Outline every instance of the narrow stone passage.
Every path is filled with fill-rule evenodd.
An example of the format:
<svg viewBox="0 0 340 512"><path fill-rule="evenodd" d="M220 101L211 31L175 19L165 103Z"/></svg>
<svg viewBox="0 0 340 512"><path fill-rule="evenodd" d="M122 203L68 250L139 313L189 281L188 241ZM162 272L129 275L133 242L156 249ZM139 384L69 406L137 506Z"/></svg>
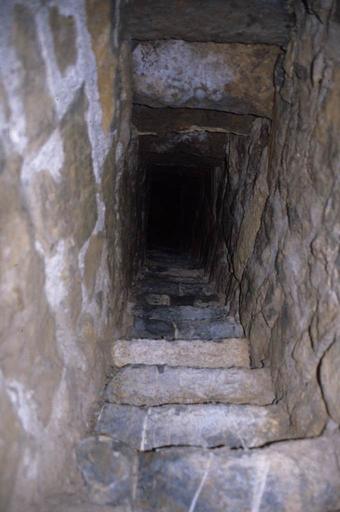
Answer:
<svg viewBox="0 0 340 512"><path fill-rule="evenodd" d="M221 294L216 293L213 284L207 280L203 269L194 264L188 256L150 251L134 290L133 321L128 339L119 340L113 344L113 373L105 390L105 400L95 426L95 436L84 439L77 449L78 462L93 501L97 503L123 504L135 512L211 511L234 510L260 511L287 510L300 499L299 507L307 506L312 498L325 505L328 499L324 492L326 484L330 494L337 492L339 475L336 460L332 454L337 439L283 442L268 448L261 448L294 437L285 403L276 400L269 368L250 368L249 343L238 320L227 315ZM316 486L309 465L319 464L321 459L329 461L323 483ZM301 492L300 482L305 483Z"/></svg>
<svg viewBox="0 0 340 512"><path fill-rule="evenodd" d="M336 0L1 0L0 20L0 512L340 512L340 136L340 3Z"/></svg>

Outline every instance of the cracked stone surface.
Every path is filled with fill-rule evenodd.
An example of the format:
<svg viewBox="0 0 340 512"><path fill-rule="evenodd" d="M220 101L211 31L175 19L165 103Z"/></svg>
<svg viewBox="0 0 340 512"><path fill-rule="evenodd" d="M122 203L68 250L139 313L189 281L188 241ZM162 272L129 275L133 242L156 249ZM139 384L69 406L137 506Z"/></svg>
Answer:
<svg viewBox="0 0 340 512"><path fill-rule="evenodd" d="M247 406L206 404L202 405L182 405L145 408L123 405L105 404L96 428L97 432L108 434L114 439L126 443L139 450L147 450L167 446L178 446L182 445L207 447L226 446L233 448L243 448L260 446L266 443L285 438L289 432L289 419L287 413L280 406Z"/></svg>
<svg viewBox="0 0 340 512"><path fill-rule="evenodd" d="M182 404L215 402L242 404L266 405L272 403L275 397L273 392L270 371L266 369L208 369L186 368L175 368L164 366L127 366L118 370L108 385L106 392L106 399L111 402L134 405L156 405L176 403Z"/></svg>
<svg viewBox="0 0 340 512"><path fill-rule="evenodd" d="M330 512L340 509L340 471L338 462L340 446L339 433L332 437L307 440L284 442L259 450L230 452L227 448L211 451L200 449L164 449L160 451L140 454L138 494L138 510L145 512L153 512L161 507L162 512L185 512L189 510L199 512L241 511L260 510L264 512L307 512Z"/></svg>

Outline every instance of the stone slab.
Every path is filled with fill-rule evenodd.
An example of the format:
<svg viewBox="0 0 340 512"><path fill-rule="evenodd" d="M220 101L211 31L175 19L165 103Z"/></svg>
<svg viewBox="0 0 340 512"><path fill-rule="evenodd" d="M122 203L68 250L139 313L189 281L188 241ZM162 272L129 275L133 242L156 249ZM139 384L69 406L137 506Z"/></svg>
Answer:
<svg viewBox="0 0 340 512"><path fill-rule="evenodd" d="M145 512L160 510L164 512L185 512L189 511L202 512L240 511L283 512L328 512L340 510L340 471L338 462L340 454L340 438L338 433L335 437L282 442L260 450L243 451L231 451L225 448L213 450L187 448L167 449L140 454L138 496L138 510Z"/></svg>
<svg viewBox="0 0 340 512"><path fill-rule="evenodd" d="M128 340L130 341L120 340L115 342L112 350L114 366L120 367L133 364L154 365L163 365L179 367L182 366L204 368L221 368L242 367L249 368L249 348L247 339L243 338L232 338L218 342L195 341L188 341L184 340L172 341L150 339Z"/></svg>
<svg viewBox="0 0 340 512"><path fill-rule="evenodd" d="M153 266L148 266L145 270L144 275L147 276L149 275L161 278L165 277L173 280L177 282L184 278L189 278L196 280L201 280L205 278L203 269L196 269L177 267L163 267L156 265Z"/></svg>
<svg viewBox="0 0 340 512"><path fill-rule="evenodd" d="M118 369L106 388L106 397L109 402L140 406L144 405L181 404L189 404L215 402L238 404L267 405L272 403L275 397L273 392L270 371L266 369L214 369L176 368L164 366L128 366Z"/></svg>
<svg viewBox="0 0 340 512"><path fill-rule="evenodd" d="M113 441L110 437L103 435L95 435L81 440L77 447L76 452L78 466L88 489L90 500L94 503L100 505L131 505L132 498L133 475L135 460L135 453L126 445Z"/></svg>
<svg viewBox="0 0 340 512"><path fill-rule="evenodd" d="M221 320L225 318L228 310L225 306L214 306L207 308L188 306L140 306L138 305L134 307L134 312L135 316L155 320L168 320L180 323L186 321Z"/></svg>
<svg viewBox="0 0 340 512"><path fill-rule="evenodd" d="M96 428L97 432L108 434L116 440L121 441L139 450L150 450L161 447L170 446L196 446L207 447L228 446L232 448L246 448L260 446L273 441L287 438L289 434L289 418L284 409L276 405L264 407L259 406L210 404L198 405L182 405L145 408L123 405L105 404L102 411Z"/></svg>
<svg viewBox="0 0 340 512"><path fill-rule="evenodd" d="M132 338L149 338L175 340L183 339L192 340L196 339L209 340L220 340L226 338L236 338L244 336L243 328L232 317L221 320L212 320L208 319L198 320L176 320L139 317L135 317L132 332ZM205 310L210 308L201 308Z"/></svg>
<svg viewBox="0 0 340 512"><path fill-rule="evenodd" d="M250 43L285 44L288 40L291 19L287 11L287 3L283 0L206 0L198 2L194 0L177 1L161 0L134 0L133 4L128 4L126 9L127 31L132 38L138 40L171 39L183 39L187 41L205 41Z"/></svg>
<svg viewBox="0 0 340 512"><path fill-rule="evenodd" d="M140 158L149 165L156 165L188 167L194 167L204 169L224 162L226 153L227 141L227 134L218 132L194 131L182 133L170 133L162 135L139 135L139 146ZM183 271L178 271L179 277ZM199 278L200 273L197 272Z"/></svg>
<svg viewBox="0 0 340 512"><path fill-rule="evenodd" d="M200 283L194 282L190 283L176 282L170 280L153 278L152 279L148 278L147 280L137 283L137 288L145 292L157 293L162 294L169 294L174 296L195 295L208 295L214 292L210 283Z"/></svg>
<svg viewBox="0 0 340 512"><path fill-rule="evenodd" d="M163 135L172 132L187 132L198 131L213 132L232 133L242 135L249 135L253 124L256 118L254 116L240 115L230 113L200 109L176 108L153 108L141 105L134 105L132 116L132 122L140 134Z"/></svg>
<svg viewBox="0 0 340 512"><path fill-rule="evenodd" d="M273 79L274 66L280 52L277 47L265 45L250 45L203 43L191 43L176 40L151 42L140 42L135 48L132 55L133 63L134 103L155 107L199 108L243 114L271 117L272 113L274 92Z"/></svg>

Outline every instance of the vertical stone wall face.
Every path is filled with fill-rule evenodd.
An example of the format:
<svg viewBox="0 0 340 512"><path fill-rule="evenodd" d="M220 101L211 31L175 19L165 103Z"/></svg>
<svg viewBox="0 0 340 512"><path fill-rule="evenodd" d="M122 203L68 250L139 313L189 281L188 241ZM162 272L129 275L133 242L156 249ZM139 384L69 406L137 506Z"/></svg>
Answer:
<svg viewBox="0 0 340 512"><path fill-rule="evenodd" d="M135 240L135 143L130 136L129 50L120 40L120 2L85 0L20 1L3 0L1 7L0 55L1 76L0 85L0 218L0 272L0 358L1 362L0 383L0 509L8 511L26 510L31 505L38 507L45 496L66 490L77 481L72 446L88 426L89 410L102 386L109 358L107 353L114 331L124 331L127 290L136 261Z"/></svg>
<svg viewBox="0 0 340 512"><path fill-rule="evenodd" d="M239 292L241 283L247 263L254 249L255 240L260 227L263 210L269 193L267 184L268 162L268 151L270 124L269 120L257 119L254 123L250 135L246 137L230 134L227 155L227 172L226 195L223 214L224 238L227 249L228 275L229 275L227 291L228 302L231 313L237 314L239 309Z"/></svg>
<svg viewBox="0 0 340 512"><path fill-rule="evenodd" d="M261 163L259 176L253 187L254 199L243 217L245 230L236 228L233 271L240 286L240 305L241 319L251 343L254 366L271 364L278 396L287 400L292 422L298 435L317 435L322 431L329 417L338 423L340 419L340 394L338 374L340 351L339 326L339 235L340 231L339 142L340 119L339 110L340 88L339 60L339 16L334 2L296 2L297 28L288 49L279 78L276 97L276 109L269 152L269 168ZM245 153L250 142L235 141L239 146L237 153ZM235 228L229 230L232 241Z"/></svg>

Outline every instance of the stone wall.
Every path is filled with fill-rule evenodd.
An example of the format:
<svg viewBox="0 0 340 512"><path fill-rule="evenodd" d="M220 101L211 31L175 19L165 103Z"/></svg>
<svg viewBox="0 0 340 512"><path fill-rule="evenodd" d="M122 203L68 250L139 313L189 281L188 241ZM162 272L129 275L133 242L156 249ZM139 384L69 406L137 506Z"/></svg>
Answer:
<svg viewBox="0 0 340 512"><path fill-rule="evenodd" d="M226 259L228 276L226 294L231 314L238 314L239 306L239 294L240 286L248 260L253 251L256 237L260 227L263 210L269 192L267 183L268 163L268 147L271 122L260 118L254 122L249 136L229 135L229 142L227 150L226 169L226 188L223 212L224 239L226 246Z"/></svg>
<svg viewBox="0 0 340 512"><path fill-rule="evenodd" d="M234 257L233 271L240 286L240 309L241 319L251 343L252 361L255 366L271 365L278 396L287 400L292 424L299 436L320 434L330 417L339 424L340 416L340 392L338 374L340 356L339 319L339 204L339 131L340 127L339 104L340 95L339 50L339 13L335 2L328 1L296 2L297 27L288 48L282 67L277 73L276 102L269 153L269 169L265 164L258 167L259 176L252 187L252 199L244 214L241 229L232 236L236 228L229 230L237 248ZM245 143L237 142L241 154L245 149Z"/></svg>
<svg viewBox="0 0 340 512"><path fill-rule="evenodd" d="M1 73L0 194L0 260L1 272L0 295L0 358L1 362L0 383L0 509L8 511L27 510L31 504L37 511L45 496L70 489L79 477L74 464L73 445L89 426L91 406L101 390L110 359L107 352L114 332L123 332L128 319L125 313L128 287L136 263L135 159L136 143L130 136L129 49L121 42L119 2L87 0L18 1L4 0L1 5L0 58Z"/></svg>

